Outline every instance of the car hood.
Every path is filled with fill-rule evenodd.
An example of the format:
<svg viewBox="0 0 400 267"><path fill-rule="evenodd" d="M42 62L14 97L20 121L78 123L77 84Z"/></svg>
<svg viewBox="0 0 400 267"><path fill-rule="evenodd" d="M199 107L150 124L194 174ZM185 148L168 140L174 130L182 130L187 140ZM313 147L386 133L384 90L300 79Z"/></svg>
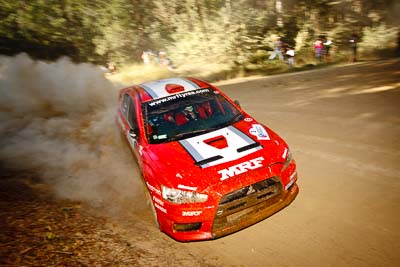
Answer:
<svg viewBox="0 0 400 267"><path fill-rule="evenodd" d="M247 118L235 124L215 131L178 141L162 144L150 145L147 155L151 158L152 166L156 166L160 182L169 187L200 191L201 192L218 183L222 183L241 172L251 173L252 172L260 172L276 162L284 162L288 151L287 145L278 135L268 128L251 118Z"/></svg>

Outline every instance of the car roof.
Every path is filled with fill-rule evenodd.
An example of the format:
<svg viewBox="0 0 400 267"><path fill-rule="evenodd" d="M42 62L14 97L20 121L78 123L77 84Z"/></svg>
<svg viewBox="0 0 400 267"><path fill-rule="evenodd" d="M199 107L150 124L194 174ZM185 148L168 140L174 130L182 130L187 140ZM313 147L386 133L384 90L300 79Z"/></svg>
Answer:
<svg viewBox="0 0 400 267"><path fill-rule="evenodd" d="M165 79L147 82L146 82L136 86L143 102L151 100L154 100L165 97L180 93L187 92L199 89L206 88L211 88L210 84L200 80L192 78L169 78Z"/></svg>

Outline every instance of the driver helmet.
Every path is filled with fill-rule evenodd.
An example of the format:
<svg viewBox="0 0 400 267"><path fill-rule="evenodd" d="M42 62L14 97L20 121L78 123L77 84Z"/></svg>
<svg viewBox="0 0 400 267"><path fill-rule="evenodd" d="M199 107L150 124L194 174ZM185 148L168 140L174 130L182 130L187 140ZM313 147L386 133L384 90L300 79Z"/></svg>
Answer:
<svg viewBox="0 0 400 267"><path fill-rule="evenodd" d="M193 106L187 106L187 108L186 106L184 110L189 112L193 112Z"/></svg>

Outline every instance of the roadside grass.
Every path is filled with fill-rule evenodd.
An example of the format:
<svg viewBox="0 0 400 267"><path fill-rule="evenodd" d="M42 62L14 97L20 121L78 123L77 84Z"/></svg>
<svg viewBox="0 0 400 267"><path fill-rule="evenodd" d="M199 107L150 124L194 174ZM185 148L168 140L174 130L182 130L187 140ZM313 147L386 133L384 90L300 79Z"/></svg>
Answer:
<svg viewBox="0 0 400 267"><path fill-rule="evenodd" d="M119 67L115 74L106 74L106 77L113 82L121 85L122 86L128 86L134 84L139 84L148 81L160 79L176 76L168 70L155 65L131 64L132 65L127 65Z"/></svg>
<svg viewBox="0 0 400 267"><path fill-rule="evenodd" d="M171 70L155 65L133 64L120 67L116 73L107 75L108 79L122 87L134 84L139 84L148 81L172 77L194 77L213 82L235 78L253 76L259 75L264 76L280 74L290 72L295 72L327 67L335 64L352 63L351 51L332 51L330 58L319 62L315 57L312 49L298 52L295 57L295 63L292 67L286 62L278 59L268 60L269 55L267 51L258 51L244 63L235 62L231 65L227 64L205 63L198 64L192 63L187 63ZM393 49L386 49L369 51L360 49L358 56L358 61L392 58L396 56Z"/></svg>

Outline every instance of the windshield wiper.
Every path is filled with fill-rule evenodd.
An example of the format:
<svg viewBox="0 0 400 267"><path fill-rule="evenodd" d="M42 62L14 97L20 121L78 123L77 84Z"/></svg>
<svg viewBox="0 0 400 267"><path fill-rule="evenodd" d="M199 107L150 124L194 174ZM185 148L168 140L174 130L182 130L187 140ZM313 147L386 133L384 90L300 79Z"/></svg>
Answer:
<svg viewBox="0 0 400 267"><path fill-rule="evenodd" d="M188 132L177 134L168 140L179 140L185 138L193 137L197 135L204 134L202 133L207 133L214 130L213 128L208 128L210 129L205 129L197 130L189 132Z"/></svg>
<svg viewBox="0 0 400 267"><path fill-rule="evenodd" d="M223 126L221 127L225 127L233 124L239 121L243 118L243 115L240 113L237 114L229 120L221 125Z"/></svg>

